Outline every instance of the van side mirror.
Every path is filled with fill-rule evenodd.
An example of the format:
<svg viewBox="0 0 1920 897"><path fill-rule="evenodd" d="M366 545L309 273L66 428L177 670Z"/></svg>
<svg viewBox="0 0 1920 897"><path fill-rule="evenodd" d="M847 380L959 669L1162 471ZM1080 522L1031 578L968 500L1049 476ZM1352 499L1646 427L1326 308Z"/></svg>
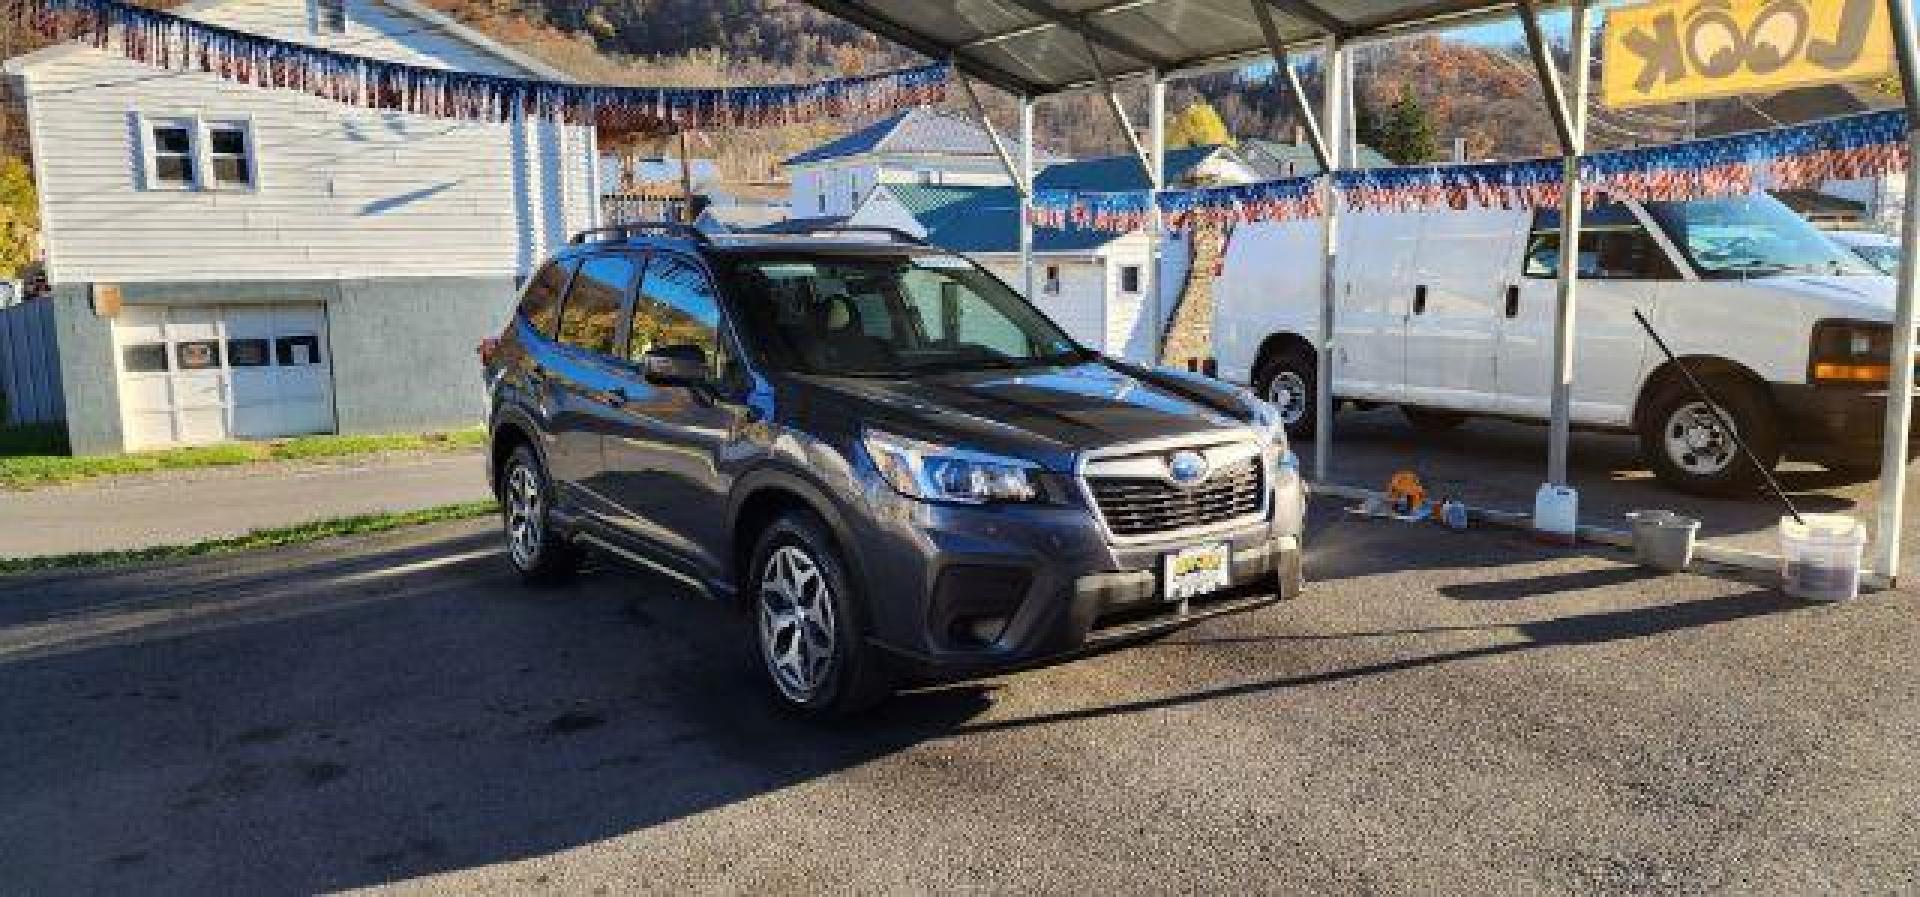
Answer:
<svg viewBox="0 0 1920 897"><path fill-rule="evenodd" d="M643 354L641 364L643 375L648 383L663 386L692 386L706 382L712 377L704 350L698 346L682 344L654 348Z"/></svg>

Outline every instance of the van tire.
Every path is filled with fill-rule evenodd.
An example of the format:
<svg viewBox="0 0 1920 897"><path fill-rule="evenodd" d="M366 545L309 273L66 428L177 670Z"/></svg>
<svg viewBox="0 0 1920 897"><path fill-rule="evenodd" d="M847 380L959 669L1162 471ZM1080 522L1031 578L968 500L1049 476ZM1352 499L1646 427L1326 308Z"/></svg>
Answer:
<svg viewBox="0 0 1920 897"><path fill-rule="evenodd" d="M1705 405L1686 383L1675 381L1662 386L1647 405L1639 429L1642 452L1657 477L1671 487L1693 494L1724 497L1751 494L1765 479L1753 463L1741 454L1731 440L1719 435ZM1761 392L1745 382L1721 378L1707 383L1708 389L1760 464L1770 472L1780 461L1782 453L1778 423L1770 403Z"/></svg>
<svg viewBox="0 0 1920 897"><path fill-rule="evenodd" d="M1401 405L1399 410L1411 426L1420 431L1433 433L1449 431L1463 425L1470 417L1462 413L1411 405Z"/></svg>
<svg viewBox="0 0 1920 897"><path fill-rule="evenodd" d="M1311 436L1317 425L1317 362L1312 351L1298 346L1286 348L1263 360L1255 375L1254 384L1259 397L1280 408L1287 433L1292 438Z"/></svg>

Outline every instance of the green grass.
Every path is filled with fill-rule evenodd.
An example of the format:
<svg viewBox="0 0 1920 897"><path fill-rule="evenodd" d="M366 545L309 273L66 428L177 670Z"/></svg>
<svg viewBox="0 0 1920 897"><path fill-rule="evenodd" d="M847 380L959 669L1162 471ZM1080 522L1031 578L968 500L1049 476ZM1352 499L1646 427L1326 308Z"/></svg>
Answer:
<svg viewBox="0 0 1920 897"><path fill-rule="evenodd" d="M239 442L110 456L73 457L64 453L64 432L55 427L0 427L0 488L21 489L104 476L235 465L267 461L316 459L399 451L446 451L473 448L485 443L485 432L478 428L442 433L378 435L322 435L261 442Z"/></svg>
<svg viewBox="0 0 1920 897"><path fill-rule="evenodd" d="M362 515L313 522L286 527L256 530L243 535L179 545L23 558L0 559L0 574L127 564L141 562L178 559L307 543L333 537L382 532L404 527L472 518L494 513L498 507L492 500L441 506L414 511Z"/></svg>

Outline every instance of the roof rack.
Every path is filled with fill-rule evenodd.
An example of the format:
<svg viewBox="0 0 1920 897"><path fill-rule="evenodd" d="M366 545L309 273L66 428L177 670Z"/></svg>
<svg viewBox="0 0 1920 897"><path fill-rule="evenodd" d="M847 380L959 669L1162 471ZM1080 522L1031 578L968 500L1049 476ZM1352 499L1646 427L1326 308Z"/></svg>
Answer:
<svg viewBox="0 0 1920 897"><path fill-rule="evenodd" d="M581 244L587 242L590 236L598 234L612 234L614 240L629 240L649 232L658 233L702 244L711 242L706 233L691 225L678 222L638 222L592 228L580 231L571 237L570 244Z"/></svg>
<svg viewBox="0 0 1920 897"><path fill-rule="evenodd" d="M774 240L786 238L841 234L869 234L885 236L894 242L918 246L929 245L924 240L898 228L872 225L823 225L792 230L774 230L724 234L729 238L765 239Z"/></svg>

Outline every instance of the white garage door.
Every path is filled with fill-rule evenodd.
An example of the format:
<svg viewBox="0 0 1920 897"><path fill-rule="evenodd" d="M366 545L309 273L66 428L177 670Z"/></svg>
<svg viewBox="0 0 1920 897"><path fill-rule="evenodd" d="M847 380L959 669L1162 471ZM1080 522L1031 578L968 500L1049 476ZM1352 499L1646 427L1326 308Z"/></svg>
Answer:
<svg viewBox="0 0 1920 897"><path fill-rule="evenodd" d="M316 303L266 306L127 306L115 322L115 343L127 449L216 442L236 438L263 438L333 431L334 425L330 364L323 306Z"/></svg>

